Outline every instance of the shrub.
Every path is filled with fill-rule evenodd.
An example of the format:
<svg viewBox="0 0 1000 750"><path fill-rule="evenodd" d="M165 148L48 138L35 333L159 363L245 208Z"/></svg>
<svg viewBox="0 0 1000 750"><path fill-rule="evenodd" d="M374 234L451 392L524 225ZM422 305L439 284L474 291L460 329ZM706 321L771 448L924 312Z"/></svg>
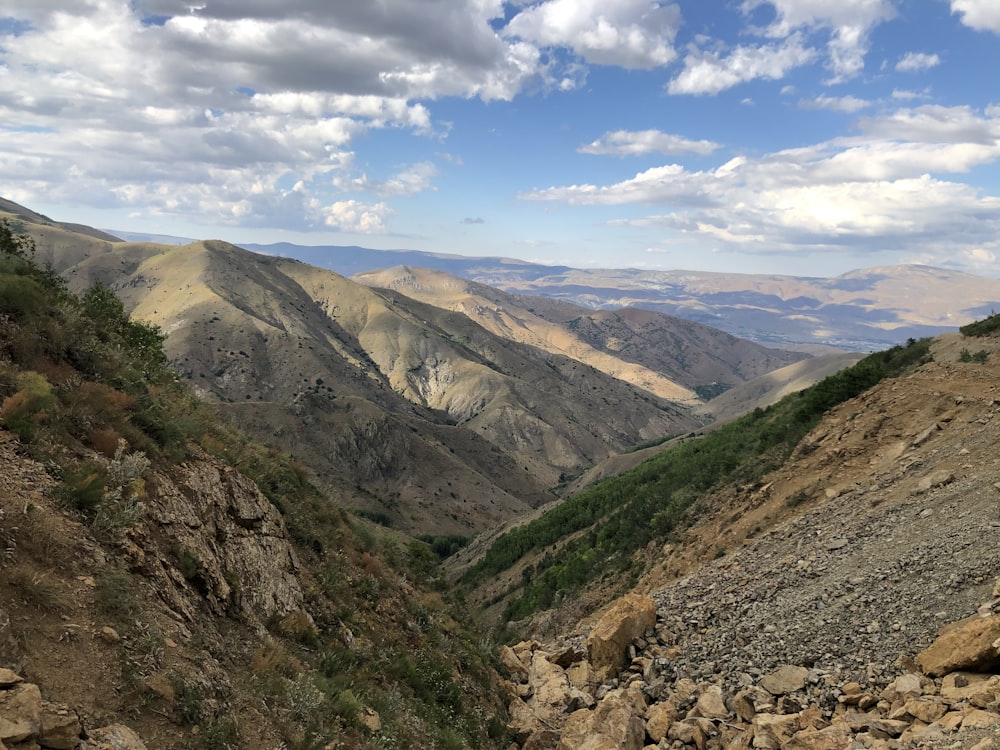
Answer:
<svg viewBox="0 0 1000 750"><path fill-rule="evenodd" d="M993 313L986 318L970 323L959 328L961 334L967 337L984 337L1000 331L1000 313Z"/></svg>

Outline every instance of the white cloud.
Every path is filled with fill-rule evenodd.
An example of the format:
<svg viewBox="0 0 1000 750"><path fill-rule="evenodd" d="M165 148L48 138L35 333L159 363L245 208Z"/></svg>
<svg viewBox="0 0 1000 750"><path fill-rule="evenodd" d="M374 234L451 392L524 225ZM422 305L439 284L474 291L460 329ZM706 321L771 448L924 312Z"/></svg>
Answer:
<svg viewBox="0 0 1000 750"><path fill-rule="evenodd" d="M322 213L326 216L324 222L327 227L342 231L368 234L381 233L385 231L384 220L391 212L389 208L385 203L365 204L355 200L337 201L329 206L322 208Z"/></svg>
<svg viewBox="0 0 1000 750"><path fill-rule="evenodd" d="M893 99L903 101L917 99L925 99L929 98L929 90L919 92L903 89L894 89L891 95Z"/></svg>
<svg viewBox="0 0 1000 750"><path fill-rule="evenodd" d="M666 65L676 58L673 42L680 24L680 12L675 5L665 5L649 0L547 0L517 14L506 27L505 33L544 47L568 47L591 63L646 69Z"/></svg>
<svg viewBox="0 0 1000 750"><path fill-rule="evenodd" d="M952 0L951 5L952 14L960 14L962 23L974 29L984 31L990 31L1000 34L1000 7L995 0Z"/></svg>
<svg viewBox="0 0 1000 750"><path fill-rule="evenodd" d="M940 57L936 54L908 52L900 59L895 68L898 72L917 72L935 67L940 64Z"/></svg>
<svg viewBox="0 0 1000 750"><path fill-rule="evenodd" d="M580 153L599 155L626 156L653 153L669 154L692 153L707 155L720 148L720 144L707 140L693 140L655 130L633 131L618 130L606 133L596 140L578 149Z"/></svg>
<svg viewBox="0 0 1000 750"><path fill-rule="evenodd" d="M778 44L759 46L739 46L724 56L715 51L691 48L685 58L683 70L669 82L667 89L670 94L715 94L739 84L760 78L775 80L783 78L789 71L813 60L816 52L805 47L797 35Z"/></svg>
<svg viewBox="0 0 1000 750"><path fill-rule="evenodd" d="M761 252L824 249L849 246L902 250L921 242L942 252L971 243L989 253L998 248L1000 228L1000 198L986 195L973 187L942 178L1000 160L1000 108L990 108L981 114L965 108L926 107L863 120L861 136L835 139L811 146L774 152L757 158L737 157L711 170L691 171L674 164L648 169L622 181L607 185L582 184L534 190L519 197L526 200L559 201L574 205L653 204L666 210L642 219L620 220L619 224L665 227L683 235L696 236Z"/></svg>
<svg viewBox="0 0 1000 750"><path fill-rule="evenodd" d="M437 176L438 172L434 164L430 162L422 162L413 165L384 181L372 180L366 175L352 179L339 178L334 182L339 188L355 191L371 192L382 197L391 197L410 196L422 192L435 189L432 183L433 178Z"/></svg>
<svg viewBox="0 0 1000 750"><path fill-rule="evenodd" d="M539 52L531 43L501 39L488 22L504 12L500 0L387 0L381 3L331 3L318 0L292 0L278 5L264 0L71 0L9 0L0 14L12 20L0 34L0 120L10 127L0 151L0 167L9 191L28 203L65 201L97 207L140 207L148 214L219 223L307 229L328 226L381 227L389 211L358 208L335 184L398 198L429 188L435 169L423 163L392 177L352 182L354 143L372 129L403 128L422 136L439 135L428 106L415 100L448 96L511 99L539 70ZM357 221L340 220L345 206L359 212Z"/></svg>
<svg viewBox="0 0 1000 750"><path fill-rule="evenodd" d="M1000 142L1000 111L990 107L981 115L969 106L946 107L937 105L925 105L917 108L902 109L890 114L861 120L860 125L861 129L872 136L929 144L968 144L996 148Z"/></svg>
<svg viewBox="0 0 1000 750"><path fill-rule="evenodd" d="M804 100L800 101L799 106L806 109L817 109L853 113L871 106L872 102L850 95L840 97L820 96L810 100Z"/></svg>
<svg viewBox="0 0 1000 750"><path fill-rule="evenodd" d="M828 56L827 67L834 73L831 82L840 82L854 77L860 73L864 66L864 58L868 50L870 32L879 25L895 17L896 13L892 0L744 0L743 7L746 13L763 5L772 5L778 17L763 33L776 38L784 38L798 31L809 32L823 31L829 34L827 45Z"/></svg>

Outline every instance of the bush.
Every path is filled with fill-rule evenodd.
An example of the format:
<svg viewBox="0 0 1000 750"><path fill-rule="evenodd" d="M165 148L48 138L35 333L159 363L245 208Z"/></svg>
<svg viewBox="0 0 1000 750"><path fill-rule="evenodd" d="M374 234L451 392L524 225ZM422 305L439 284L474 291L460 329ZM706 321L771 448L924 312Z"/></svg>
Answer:
<svg viewBox="0 0 1000 750"><path fill-rule="evenodd" d="M969 337L982 337L990 335L1000 331L1000 314L994 313L984 319L978 320L961 327L959 329L962 335Z"/></svg>

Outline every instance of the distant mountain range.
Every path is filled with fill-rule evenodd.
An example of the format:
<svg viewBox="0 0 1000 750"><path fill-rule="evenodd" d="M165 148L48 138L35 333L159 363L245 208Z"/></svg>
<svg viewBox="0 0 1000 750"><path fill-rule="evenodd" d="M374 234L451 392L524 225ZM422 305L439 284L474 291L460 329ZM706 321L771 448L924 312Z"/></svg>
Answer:
<svg viewBox="0 0 1000 750"><path fill-rule="evenodd" d="M516 294L552 297L596 310L631 307L663 313L708 325L742 338L772 346L819 351L831 348L868 351L951 330L1000 309L1000 280L914 264L856 270L833 278L631 269L582 269L534 264L507 258L478 258L413 251L388 251L339 246L307 247L284 243L244 246L258 252L295 258L348 276L400 265L436 269Z"/></svg>
<svg viewBox="0 0 1000 750"><path fill-rule="evenodd" d="M439 272L403 268L359 282L294 259L256 253L219 241L172 244L118 241L115 235L62 224L12 204L6 207L20 229L36 240L38 260L50 263L77 292L99 281L114 289L132 315L160 326L167 335L165 348L174 367L195 392L216 403L220 414L247 432L301 460L348 505L410 534L470 534L520 515L555 498L553 488L613 454L643 442L697 429L708 419L693 410L711 396L807 356L764 347L689 321L640 310L597 311L560 301L515 296Z"/></svg>
<svg viewBox="0 0 1000 750"><path fill-rule="evenodd" d="M398 266L437 270L515 294L550 297L596 310L613 310L628 307L649 310L705 324L733 335L770 346L793 348L814 353L832 350L872 351L917 338L955 330L961 325L1000 309L1000 279L986 278L952 270L918 265L887 266L856 270L832 278L674 270L664 271L637 269L578 269L566 266L548 266L506 257L474 257L409 250L377 250L355 246L303 246L290 243L252 244L240 245L255 252L296 259L349 277ZM108 231L126 239L147 241L150 235ZM156 241L178 243L183 239L162 237Z"/></svg>

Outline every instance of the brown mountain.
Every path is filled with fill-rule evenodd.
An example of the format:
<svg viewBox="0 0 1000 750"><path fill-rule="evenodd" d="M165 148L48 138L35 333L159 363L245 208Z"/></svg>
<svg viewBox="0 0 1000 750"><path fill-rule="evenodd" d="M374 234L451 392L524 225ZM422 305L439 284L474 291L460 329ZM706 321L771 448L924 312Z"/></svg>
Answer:
<svg viewBox="0 0 1000 750"><path fill-rule="evenodd" d="M567 475L635 442L693 428L699 422L685 409L571 358L491 334L467 316L422 303L391 291L370 289L340 276L292 260L261 256L217 241L180 246L112 242L24 219L42 261L49 261L78 291L99 280L116 291L136 317L157 324L168 334L166 350L183 377L199 394L217 400L225 417L311 465L325 483L352 498L348 503L377 514L400 528L419 533L468 533L516 516L552 498L547 491Z"/></svg>
<svg viewBox="0 0 1000 750"><path fill-rule="evenodd" d="M576 269L564 266L548 266L499 257L469 257L414 251L331 246L311 247L282 243L271 245L247 245L252 250L299 259L347 275L400 265L433 268L512 293L555 298L593 309L642 308L698 322L755 342L813 352L833 348L867 351L884 348L907 340L949 331L1000 308L1000 281L947 269L915 265L890 266L858 270L829 278L675 270L665 271L635 269Z"/></svg>
<svg viewBox="0 0 1000 750"><path fill-rule="evenodd" d="M555 299L508 294L497 289L431 269L402 266L352 277L369 286L393 289L413 298L462 313L489 330L505 338L526 343L551 353L565 355L666 399L694 402L698 394L736 385L801 359L806 355L767 348L687 320L633 308L597 311Z"/></svg>
<svg viewBox="0 0 1000 750"><path fill-rule="evenodd" d="M996 334L978 339L944 334L930 347L933 359L908 376L889 379L828 412L784 466L751 485L728 487L703 499L697 523L662 547L646 551L650 572L629 595L596 616L580 617L624 590L610 587L566 598L559 610L535 617L536 637L503 652L513 680L511 720L524 748L554 735L567 745L596 737L611 747L626 746L631 732L648 743L675 738L678 747L801 747L989 748L1000 739L1000 708L993 697L1000 670L995 641L1000 625L1000 523L997 519L997 385L1000 374L1000 338ZM580 697L571 679L599 672ZM564 670L555 660L574 648L578 659ZM610 679L637 687L607 688ZM970 697L991 690L989 699Z"/></svg>

